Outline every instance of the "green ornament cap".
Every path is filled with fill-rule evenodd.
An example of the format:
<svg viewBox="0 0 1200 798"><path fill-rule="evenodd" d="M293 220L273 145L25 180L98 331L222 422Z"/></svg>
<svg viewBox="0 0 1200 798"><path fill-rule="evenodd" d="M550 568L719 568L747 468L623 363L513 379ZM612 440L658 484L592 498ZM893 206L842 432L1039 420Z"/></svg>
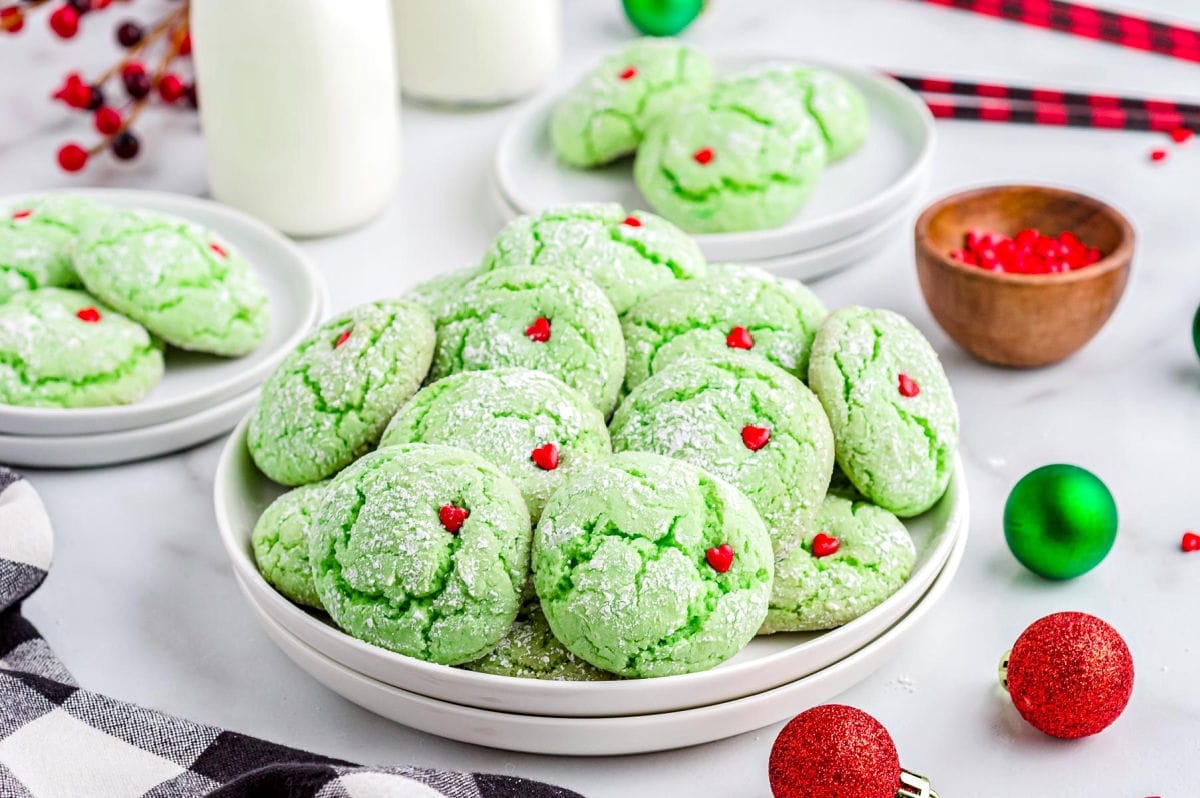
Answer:
<svg viewBox="0 0 1200 798"><path fill-rule="evenodd" d="M1117 507L1110 491L1098 477L1081 467L1063 464L1041 466L1024 476L1013 488L1006 503L1003 524L1007 543L1016 558L1034 573L1049 579L1067 580L1088 572L1101 562L1112 548L1118 529Z"/></svg>
<svg viewBox="0 0 1200 798"><path fill-rule="evenodd" d="M1197 309L1193 319L1192 334L1193 345L1198 357L1200 357L1200 307L1197 307Z"/></svg>
<svg viewBox="0 0 1200 798"><path fill-rule="evenodd" d="M702 12L706 4L705 0L622 0L626 15L635 28L644 35L664 37L677 35L689 26Z"/></svg>

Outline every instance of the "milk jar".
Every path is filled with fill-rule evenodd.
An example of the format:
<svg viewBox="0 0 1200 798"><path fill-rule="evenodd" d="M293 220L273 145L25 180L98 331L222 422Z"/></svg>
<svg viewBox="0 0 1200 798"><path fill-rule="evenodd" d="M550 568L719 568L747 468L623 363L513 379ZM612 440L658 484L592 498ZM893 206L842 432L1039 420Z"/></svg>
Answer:
<svg viewBox="0 0 1200 798"><path fill-rule="evenodd" d="M211 193L216 199L245 211L290 234L303 236L333 233L367 222L384 208L396 187L400 158L391 0L191 0L190 22Z"/></svg>
<svg viewBox="0 0 1200 798"><path fill-rule="evenodd" d="M460 105L480 105L507 102L529 94L548 81L558 64L562 53L561 0L393 0L397 59L400 82L405 95L431 102Z"/></svg>

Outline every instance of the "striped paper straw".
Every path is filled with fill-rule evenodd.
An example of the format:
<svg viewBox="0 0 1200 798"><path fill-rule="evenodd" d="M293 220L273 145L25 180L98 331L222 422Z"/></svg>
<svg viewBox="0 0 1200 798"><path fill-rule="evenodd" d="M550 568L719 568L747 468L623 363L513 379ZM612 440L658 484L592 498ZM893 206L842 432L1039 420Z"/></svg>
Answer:
<svg viewBox="0 0 1200 798"><path fill-rule="evenodd" d="M1059 103L1014 101L995 99L966 101L962 98L921 95L936 118L1073 127L1171 132L1181 128L1200 129L1200 113L1187 113L1130 109L1111 107L1092 107Z"/></svg>

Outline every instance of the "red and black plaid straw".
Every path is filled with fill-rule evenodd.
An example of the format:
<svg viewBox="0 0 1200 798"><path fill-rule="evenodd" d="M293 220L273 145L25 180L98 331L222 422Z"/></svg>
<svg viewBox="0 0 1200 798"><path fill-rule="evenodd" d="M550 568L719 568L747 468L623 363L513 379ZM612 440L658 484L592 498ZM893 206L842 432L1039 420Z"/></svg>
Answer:
<svg viewBox="0 0 1200 798"><path fill-rule="evenodd" d="M959 9L1018 22L1032 26L1051 29L1085 38L1105 41L1129 48L1161 54L1184 60L1200 63L1200 31L1185 27L1061 0L917 0L925 3Z"/></svg>
<svg viewBox="0 0 1200 798"><path fill-rule="evenodd" d="M1013 102L1001 99L991 99L980 101L965 101L961 98L922 96L935 118L949 119L1111 129L1139 130L1171 133L1181 128L1200 129L1200 113L1184 114L1176 112L1150 111L1109 107L1094 107L1042 102Z"/></svg>

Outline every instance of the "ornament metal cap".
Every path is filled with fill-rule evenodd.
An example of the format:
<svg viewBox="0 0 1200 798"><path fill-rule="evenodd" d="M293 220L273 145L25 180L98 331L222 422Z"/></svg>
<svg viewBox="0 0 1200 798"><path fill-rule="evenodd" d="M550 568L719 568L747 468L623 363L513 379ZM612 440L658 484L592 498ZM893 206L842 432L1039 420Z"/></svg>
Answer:
<svg viewBox="0 0 1200 798"><path fill-rule="evenodd" d="M903 769L901 770L900 787L895 798L939 798L938 794L931 787L928 779L924 777Z"/></svg>
<svg viewBox="0 0 1200 798"><path fill-rule="evenodd" d="M1003 656L998 669L999 682L1007 694L1009 689L1008 680L1008 672L1009 664L1013 649L1009 649Z"/></svg>

